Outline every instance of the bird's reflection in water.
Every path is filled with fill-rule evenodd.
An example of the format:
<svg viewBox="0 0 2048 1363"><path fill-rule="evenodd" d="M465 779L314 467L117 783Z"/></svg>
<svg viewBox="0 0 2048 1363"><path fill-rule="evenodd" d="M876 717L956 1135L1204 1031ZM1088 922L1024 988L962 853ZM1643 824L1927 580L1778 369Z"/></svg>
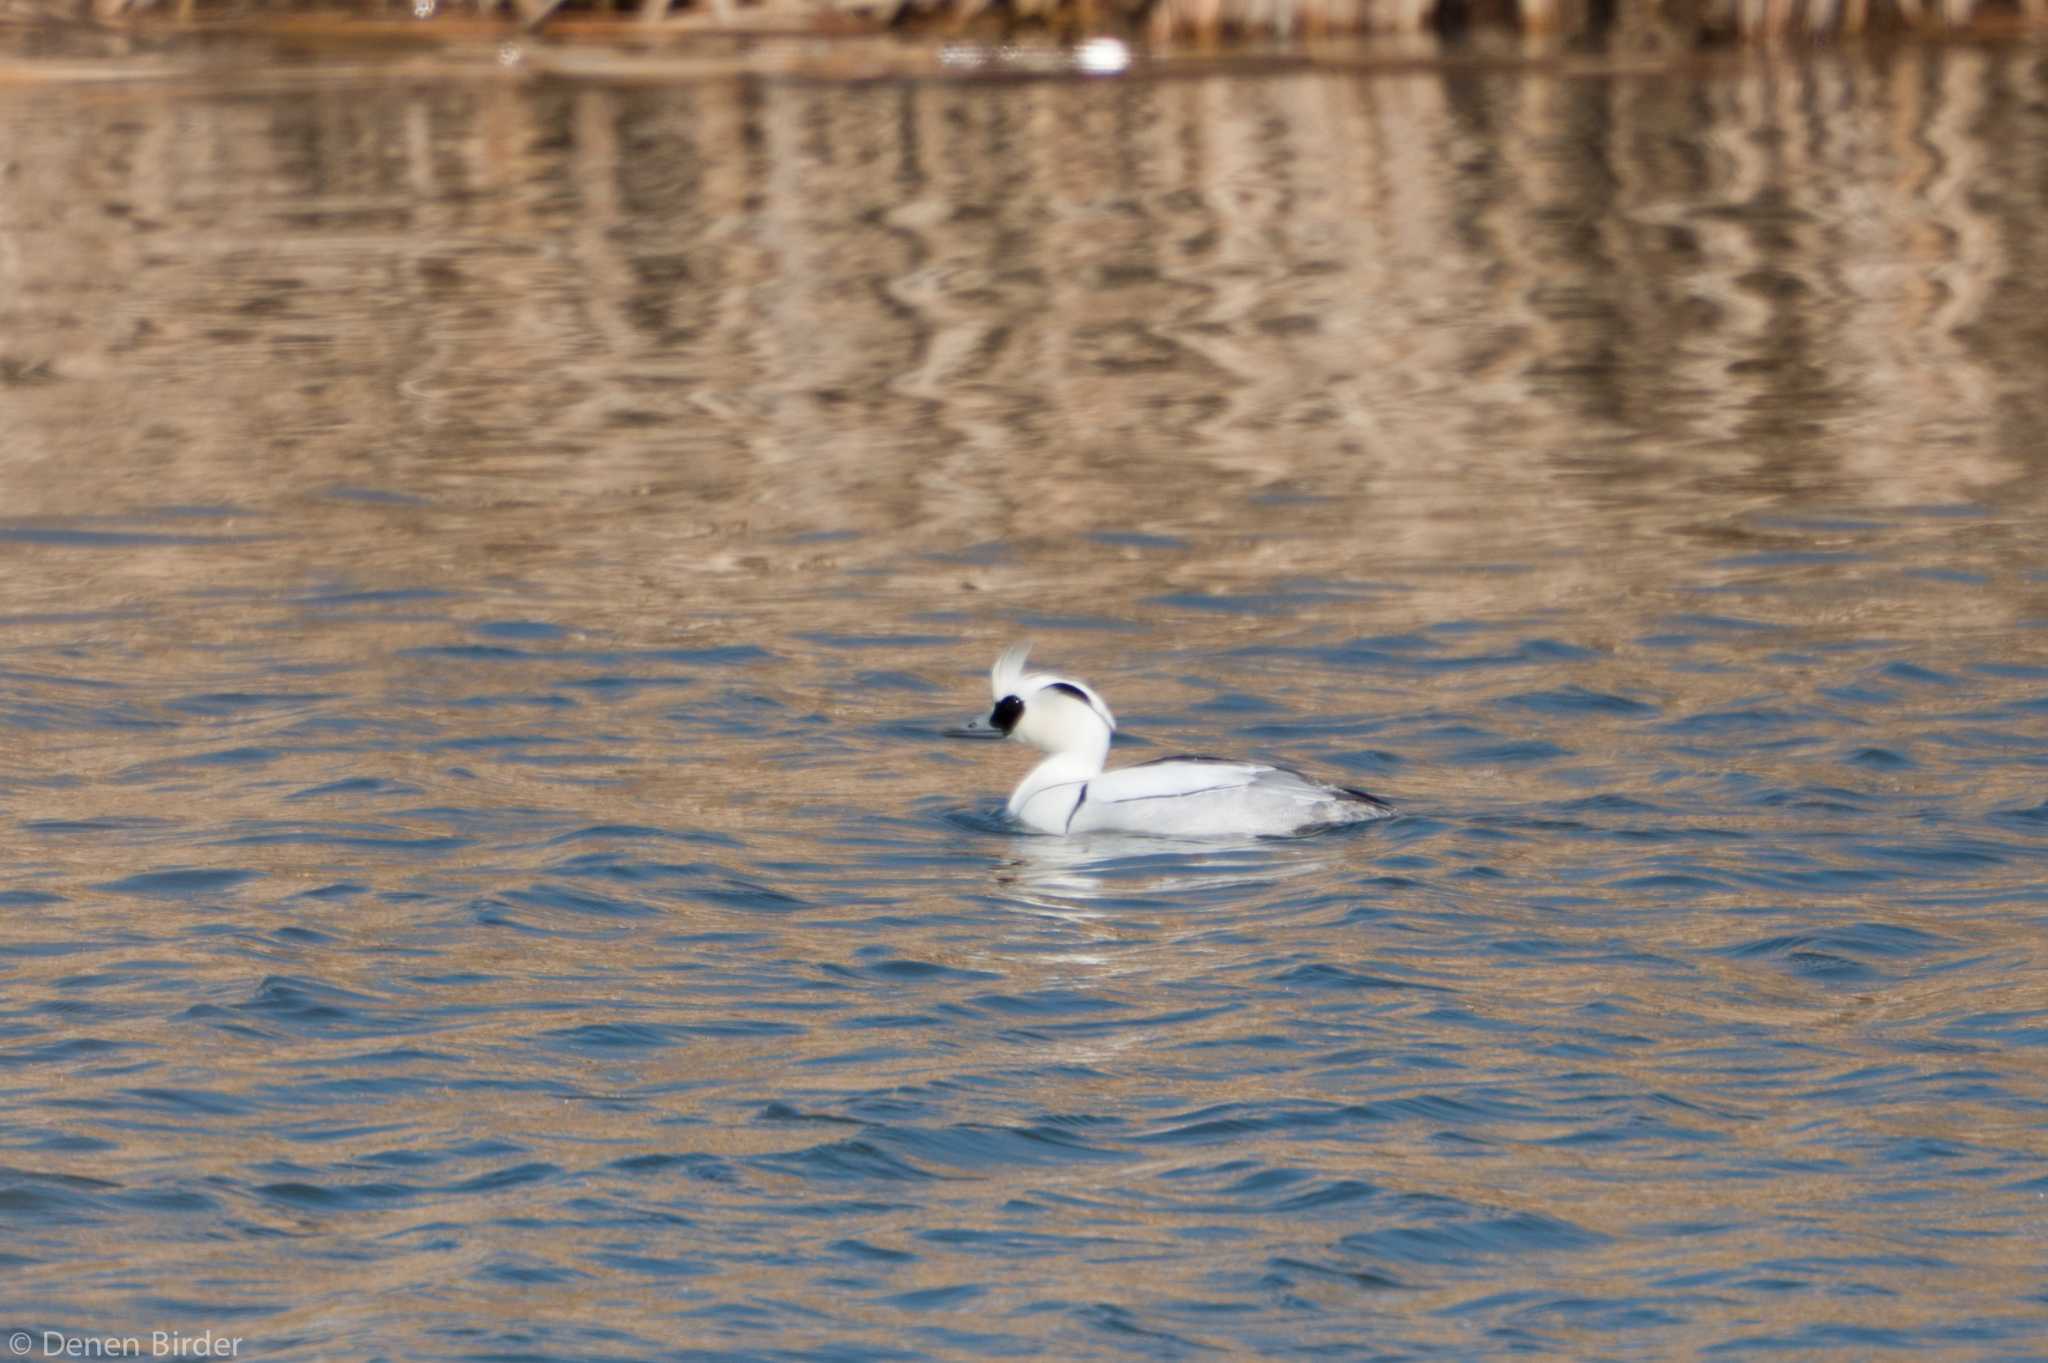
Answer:
<svg viewBox="0 0 2048 1363"><path fill-rule="evenodd" d="M1199 1037L1235 1029L1242 1003L1231 976L1250 943L1261 942L1290 908L1314 903L1341 853L1341 842L1327 839L1207 841L1093 834L1084 838L1016 836L990 871L991 898L1010 915L1010 926L985 945L989 964L1012 980L1016 1024L1029 1030L1044 1062L1108 1073L1149 1054L1165 1027Z"/></svg>
<svg viewBox="0 0 2048 1363"><path fill-rule="evenodd" d="M1299 877L1319 877L1329 865L1333 844L1325 840L1256 839L1219 841L1104 834L1080 838L1018 836L991 874L1000 901L1015 910L1087 925L1182 913L1208 904L1227 910L1271 900L1276 890Z"/></svg>

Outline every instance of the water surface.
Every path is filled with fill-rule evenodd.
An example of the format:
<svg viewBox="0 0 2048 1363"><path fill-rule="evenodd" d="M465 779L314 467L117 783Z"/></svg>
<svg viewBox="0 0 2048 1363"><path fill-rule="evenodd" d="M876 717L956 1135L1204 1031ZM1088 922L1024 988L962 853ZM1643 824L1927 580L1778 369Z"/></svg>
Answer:
<svg viewBox="0 0 2048 1363"><path fill-rule="evenodd" d="M215 1331L257 1358L942 1359L2046 1356L2048 765L2048 390L2041 384L2048 81L2040 51L1959 48L1657 76L1311 70L1084 83L569 77L378 66L0 89L0 480L0 1266L0 1325L74 1339ZM997 817L1026 754L937 736L984 703L988 662L1021 635L1116 706L1127 761L1186 748L1284 759L1393 798L1402 817L1343 834L1236 846L1019 837Z"/></svg>

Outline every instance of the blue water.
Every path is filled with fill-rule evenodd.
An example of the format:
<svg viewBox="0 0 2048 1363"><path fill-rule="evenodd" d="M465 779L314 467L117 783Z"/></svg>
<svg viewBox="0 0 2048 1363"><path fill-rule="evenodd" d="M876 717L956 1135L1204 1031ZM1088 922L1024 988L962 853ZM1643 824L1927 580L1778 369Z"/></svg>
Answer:
<svg viewBox="0 0 2048 1363"><path fill-rule="evenodd" d="M2041 671L1902 641L1798 649L1762 614L1630 621L1616 640L1575 619L1275 646L1185 647L1145 624L1075 636L1062 654L1108 689L1148 740L1287 756L1397 798L1398 820L1320 837L1226 846L1023 837L1001 826L999 796L1024 754L944 745L937 730L980 704L978 629L913 648L775 638L732 655L608 647L571 621L424 625L454 639L518 636L517 657L423 650L395 697L369 685L383 660L299 681L273 652L246 671L214 657L201 691L86 685L109 649L17 660L5 712L29 765L10 794L6 1141L13 1321L81 1336L162 1328L246 1335L268 1356L956 1358L1720 1353L2026 1355L2037 1345L2047 1022L2036 938L2048 900ZM90 777L55 754L102 749L112 728L132 761ZM309 622L294 648L363 621Z"/></svg>
<svg viewBox="0 0 2048 1363"><path fill-rule="evenodd" d="M828 139L911 135L802 121L819 99L999 121L1048 107L1088 121L1120 114L1236 136L1235 100L1313 144L1314 101L1398 86L1219 77L1139 86L555 88L207 96L177 89L6 106L17 126L196 158L189 184L122 189L167 226L117 300L81 268L69 286L138 351L99 350L44 318L55 380L10 389L21 422L0 556L0 1332L29 1331L27 1357L156 1333L237 1339L244 1359L2048 1358L2048 970L2048 449L2014 264L2041 208L2037 179L1943 264L1980 330L1845 285L1839 257L1867 249L1824 205L1869 167L1831 162L1777 268L1817 281L1806 370L1686 365L1785 345L1782 328L1690 321L1671 368L1589 360L1557 289L1596 301L1617 269L1722 298L1719 257L1684 269L1610 235L1605 262L1453 244L1509 273L1449 270L1551 320L1501 369L1497 310L1374 275L1407 343L1369 413L1290 351L1303 329L1181 317L1177 360L1103 320L1099 290L1012 299L1055 278L931 272L985 222L959 187L893 188ZM1117 708L1123 761L1190 749L1284 760L1392 799L1398 818L1316 837L1235 844L1024 837L1000 819L1027 753L940 736L987 705L986 667L1022 635ZM852 168L737 228L702 207L715 158L671 201L655 161L603 163L605 137L665 134L758 96L781 154ZM1251 258L1154 260L1088 180L1052 165L1044 239L1165 316L1184 287L1233 298ZM1702 182L1650 213L1655 148L1614 160L1633 199L1584 209L1614 234L1661 214L1725 248L1753 124L1806 116L1719 86ZM1331 287L1315 236L1351 210L1278 195L1241 168L1130 209L1300 231L1267 300ZM981 309L1094 354L1054 383L1024 369L925 383ZM719 283L777 231L784 256L863 287ZM1461 92L1486 108L1605 99L1615 89L1493 77ZM1836 388L1884 347L1948 362L1845 408ZM1971 148L1972 85L1929 56L1937 131ZM628 273L551 197L607 189ZM872 257L869 195L924 254ZM1556 214L1508 194L1488 210L1541 240ZM519 135L476 142L445 101L472 102ZM1473 358L1463 382L1429 387L1430 346ZM1905 180L1899 211L1979 203ZM1586 143L1564 139L1535 164L1586 171ZM1486 170L1424 161L1452 196ZM282 233L223 245L217 214ZM431 217L448 250L377 218ZM694 312L660 292L686 276L707 290ZM353 290L333 259L389 269Z"/></svg>

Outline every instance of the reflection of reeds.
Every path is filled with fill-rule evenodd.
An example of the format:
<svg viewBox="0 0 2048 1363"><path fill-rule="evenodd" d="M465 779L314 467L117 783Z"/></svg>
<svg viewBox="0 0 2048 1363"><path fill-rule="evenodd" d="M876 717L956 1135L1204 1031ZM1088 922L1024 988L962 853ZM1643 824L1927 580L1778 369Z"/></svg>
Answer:
<svg viewBox="0 0 2048 1363"><path fill-rule="evenodd" d="M1619 39L1628 44L1695 45L1730 39L1757 41L1882 29L1952 32L1986 24L2001 29L2048 24L2048 0L1620 0L1604 5L1588 0L367 0L383 12L402 7L425 19L446 8L505 15L532 26L569 14L608 16L630 11L647 24L666 27L746 30L927 28L950 32L987 29L992 35L1021 25L1073 32L1145 32L1157 42L1349 32L1414 33L1431 28L1508 27L1532 34ZM362 0L89 0L102 21L168 4L181 19L283 11L361 8ZM75 0L25 0L28 11L66 17L76 8Z"/></svg>
<svg viewBox="0 0 2048 1363"><path fill-rule="evenodd" d="M1382 560L1479 560L1503 550L1470 506L1519 507L1514 553L1544 545L1552 513L1634 534L1632 498L1682 495L1685 478L1784 479L1847 504L1955 502L2012 482L2045 410L2032 363L2009 351L2041 315L2038 151L1995 130L2043 96L2035 63L1960 46L1865 62L1761 63L1699 83L1426 73L1118 82L458 82L382 103L316 91L272 102L149 106L152 116L50 124L19 138L17 191L0 199L0 283L19 304L6 363L66 380L15 384L4 469L19 488L63 466L91 430L188 502L233 501L278 442L310 481L469 490L568 458L575 495L672 510L635 559L703 562L706 546L838 526L952 546L1122 526L1229 526L1249 496L1382 487L1409 507L1313 571L1365 580ZM1299 547L1267 539L1244 553L1283 556Z"/></svg>

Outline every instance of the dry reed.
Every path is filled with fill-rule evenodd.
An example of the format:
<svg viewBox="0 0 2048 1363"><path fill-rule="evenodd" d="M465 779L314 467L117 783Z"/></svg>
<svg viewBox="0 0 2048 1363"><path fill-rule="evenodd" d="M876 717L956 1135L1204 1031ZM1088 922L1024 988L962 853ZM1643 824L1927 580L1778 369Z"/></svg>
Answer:
<svg viewBox="0 0 2048 1363"><path fill-rule="evenodd" d="M1678 50L1729 41L1761 42L1885 31L1932 34L2048 28L2048 0L368 0L386 15L401 4L421 19L458 9L480 17L506 17L532 27L568 14L633 18L662 29L871 31L894 28L983 36L1036 27L1069 36L1097 33L1145 35L1157 43L1347 33L1402 33L1498 26L1534 35L1617 40L1628 47ZM181 19L361 9L363 0L109 0L27 0L31 15L47 4L47 17L78 17L72 6L89 6L92 17L108 24L167 9ZM24 17L0 0L0 18Z"/></svg>

